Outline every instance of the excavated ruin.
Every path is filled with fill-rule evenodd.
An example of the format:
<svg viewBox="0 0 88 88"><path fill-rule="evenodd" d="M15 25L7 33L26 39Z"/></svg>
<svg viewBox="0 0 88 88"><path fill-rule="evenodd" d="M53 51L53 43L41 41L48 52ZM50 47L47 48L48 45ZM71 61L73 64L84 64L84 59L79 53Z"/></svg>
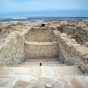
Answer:
<svg viewBox="0 0 88 88"><path fill-rule="evenodd" d="M58 57L58 44L57 39L54 33L53 34L53 30L51 28L43 27L45 28L37 27L35 28L33 28L26 34L25 39L26 40L25 43L25 55L27 59L38 58L36 59L40 58L38 59L47 58L53 58Z"/></svg>
<svg viewBox="0 0 88 88"><path fill-rule="evenodd" d="M29 22L16 22L7 23L0 24L0 87L15 88L88 88L88 40L88 23L82 22L77 22L61 21L55 23L55 21L53 23L51 20L51 24L50 22L46 22L46 26L44 23L42 26L34 26L34 24ZM54 23L57 24L53 26L52 23L54 24Z"/></svg>

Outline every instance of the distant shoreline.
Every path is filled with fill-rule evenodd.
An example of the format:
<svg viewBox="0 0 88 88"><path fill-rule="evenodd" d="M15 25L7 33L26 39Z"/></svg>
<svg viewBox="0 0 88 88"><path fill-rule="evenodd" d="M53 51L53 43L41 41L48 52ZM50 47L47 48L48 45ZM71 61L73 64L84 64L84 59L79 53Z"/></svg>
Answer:
<svg viewBox="0 0 88 88"><path fill-rule="evenodd" d="M0 22L5 21L27 21L40 20L79 20L77 21L81 20L79 21L86 20L88 21L88 17L22 17L24 18L20 17L22 18L18 17L20 18L0 18Z"/></svg>

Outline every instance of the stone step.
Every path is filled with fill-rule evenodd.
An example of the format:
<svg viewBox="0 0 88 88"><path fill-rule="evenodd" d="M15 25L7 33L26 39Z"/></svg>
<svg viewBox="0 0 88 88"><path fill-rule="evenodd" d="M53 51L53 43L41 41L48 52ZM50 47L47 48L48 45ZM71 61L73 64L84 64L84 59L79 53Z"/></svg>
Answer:
<svg viewBox="0 0 88 88"><path fill-rule="evenodd" d="M18 86L13 88L20 88L22 87L17 87L22 85L23 86L24 86L29 83L29 85L31 81L31 86L37 85L40 86L35 88L47 88L42 86L45 86L47 82L52 84L53 82L53 86L59 86L58 87L53 87L54 88L58 88L60 86L62 86L59 88L64 88L68 87L66 88L78 88L78 85L79 84L81 83L81 86L83 85L84 86L84 84L87 85L88 81L88 76L86 76L80 71L78 67L74 66L50 66L44 65L46 66L37 66L21 67L0 67L0 79L1 85L0 83L0 88L7 88L5 87L1 87L4 86L10 86L10 84L17 85L18 85ZM88 85L87 87L79 87L80 88L88 88ZM80 79L83 80L85 81L80 81ZM64 87L62 87L64 85L66 86ZM8 88L12 88L14 87L10 87ZM33 88L35 87L31 87L29 88ZM26 88L25 86L24 88Z"/></svg>
<svg viewBox="0 0 88 88"><path fill-rule="evenodd" d="M17 66L40 66L40 62L42 65L43 66L66 66L66 64L63 64L59 62L57 58L50 58L46 59L30 59L24 60L26 61L22 63Z"/></svg>
<svg viewBox="0 0 88 88"><path fill-rule="evenodd" d="M0 75L19 75L17 74L22 75L24 74L25 75L29 74L30 75L32 71L40 73L39 74L39 75L42 74L40 75L47 76L51 76L49 75L54 74L55 76L58 75L56 76L63 75L83 75L83 74L79 69L78 67L74 66L49 66L45 65L47 66L36 66L22 67L0 67Z"/></svg>
<svg viewBox="0 0 88 88"><path fill-rule="evenodd" d="M46 63L42 62L25 62L23 63L18 65L17 67L20 66L18 67L23 67L36 66L40 66L40 63L41 63L41 66L66 66L66 64L60 64L57 62L48 62Z"/></svg>
<svg viewBox="0 0 88 88"><path fill-rule="evenodd" d="M17 66L40 66L40 62L42 65L47 65L51 66L55 65L54 66L60 65L58 66L64 66L64 64L61 64L58 60L58 58L48 58L44 59L27 59L22 63Z"/></svg>
<svg viewBox="0 0 88 88"><path fill-rule="evenodd" d="M83 74L79 69L78 67L74 66L42 66L41 69L41 76L43 77L47 77L56 78L54 77L58 78L58 76L72 75L83 75Z"/></svg>
<svg viewBox="0 0 88 88"><path fill-rule="evenodd" d="M40 59L42 58L38 59L25 59L25 62L49 62L54 61L58 61L58 58L46 58Z"/></svg>
<svg viewBox="0 0 88 88"><path fill-rule="evenodd" d="M20 63L26 65L27 64L31 65L29 64L36 64L34 65L39 64L41 63L42 65L47 64L62 64L60 62L56 61L44 62L41 61L37 62L26 62Z"/></svg>
<svg viewBox="0 0 88 88"><path fill-rule="evenodd" d="M30 61L32 62L26 62L20 63L23 64L23 63L26 64L30 63L31 65L31 63L34 64L38 63L39 64L41 63L44 64L42 63L46 64L44 63L49 64L62 64L58 61L47 61L49 62L45 61L47 62L42 61L34 62Z"/></svg>
<svg viewBox="0 0 88 88"><path fill-rule="evenodd" d="M0 76L0 88L47 88L49 84L51 87L49 88L88 88L88 76L59 76L59 79L54 80L56 79L46 78L42 77L44 78L39 78L38 80L34 79L29 79L29 75L22 75L20 76L14 76L16 77L8 76Z"/></svg>

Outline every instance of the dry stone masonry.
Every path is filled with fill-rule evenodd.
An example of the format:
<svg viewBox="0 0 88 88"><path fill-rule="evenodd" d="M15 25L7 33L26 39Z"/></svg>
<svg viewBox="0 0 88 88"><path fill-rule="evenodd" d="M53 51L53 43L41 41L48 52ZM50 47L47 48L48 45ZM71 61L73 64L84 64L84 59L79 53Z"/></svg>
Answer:
<svg viewBox="0 0 88 88"><path fill-rule="evenodd" d="M1 28L0 35L0 65L3 66L3 65L6 66L15 66L20 63L24 61L24 37L22 32L20 32L20 27L17 31L17 29L14 29L17 27L11 29L12 25L12 24L13 23L9 24L9 28L8 30L8 25L6 25L5 28L4 26L2 30Z"/></svg>
<svg viewBox="0 0 88 88"><path fill-rule="evenodd" d="M84 21L59 21L54 20L52 21L16 21L4 22L0 22L0 87L7 88L55 88L88 88L88 40L88 22Z"/></svg>
<svg viewBox="0 0 88 88"><path fill-rule="evenodd" d="M88 47L88 29L88 23L84 21L80 22L81 21L55 21L45 22L46 26L42 27L41 26L35 25L36 24L36 22L32 23L33 22L20 22L14 21L16 22L4 22L0 23L0 65L9 65L13 66L22 62L26 59L39 58L52 58L57 57L58 59L59 60L64 63L68 63L70 65L76 65L80 67L84 72L88 72ZM56 27L53 27L56 23L57 24ZM51 26L52 24L52 27Z"/></svg>

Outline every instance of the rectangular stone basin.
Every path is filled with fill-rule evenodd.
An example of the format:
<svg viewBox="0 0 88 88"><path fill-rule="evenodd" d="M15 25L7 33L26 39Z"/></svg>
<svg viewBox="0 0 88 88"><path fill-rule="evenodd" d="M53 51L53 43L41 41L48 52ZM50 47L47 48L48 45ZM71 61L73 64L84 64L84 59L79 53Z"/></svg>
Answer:
<svg viewBox="0 0 88 88"><path fill-rule="evenodd" d="M25 49L24 47L25 51L25 58L30 59L35 58L33 59L39 58L37 59L46 58L54 58L58 56L58 48L57 39L54 33L52 28L48 27L33 27L25 36L25 44L24 45Z"/></svg>

